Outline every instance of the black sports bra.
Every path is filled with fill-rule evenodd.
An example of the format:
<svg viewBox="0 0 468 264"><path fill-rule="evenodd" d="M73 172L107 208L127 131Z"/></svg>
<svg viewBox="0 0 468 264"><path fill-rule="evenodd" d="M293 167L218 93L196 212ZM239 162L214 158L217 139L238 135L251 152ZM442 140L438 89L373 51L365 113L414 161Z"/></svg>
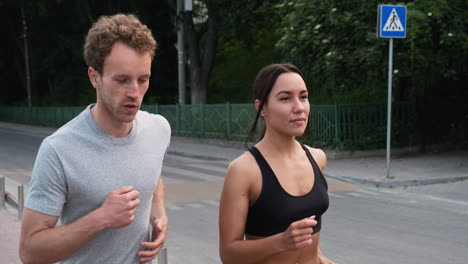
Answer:
<svg viewBox="0 0 468 264"><path fill-rule="evenodd" d="M282 187L272 169L257 148L253 147L248 149L255 158L260 168L262 175L262 188L258 198L253 205L249 207L246 224L245 233L256 236L265 237L274 235L285 231L291 223L315 215L317 224L313 229L313 233L319 232L321 228L321 215L328 209L329 203L328 192L327 194L328 187L327 183L319 168L306 146L301 145L313 167L315 176L314 185L308 193L300 196L294 196L286 192Z"/></svg>

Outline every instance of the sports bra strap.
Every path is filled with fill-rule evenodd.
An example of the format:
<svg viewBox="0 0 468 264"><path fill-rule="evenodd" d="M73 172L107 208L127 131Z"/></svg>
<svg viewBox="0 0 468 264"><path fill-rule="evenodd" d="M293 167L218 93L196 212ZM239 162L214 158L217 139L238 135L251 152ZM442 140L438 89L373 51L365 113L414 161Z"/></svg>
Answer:
<svg viewBox="0 0 468 264"><path fill-rule="evenodd" d="M316 179L314 180L317 180L317 177L321 177L325 184L327 190L328 190L328 186L327 182L324 177L322 172L309 150L304 144L300 143L302 147L305 151L307 156L313 167L315 173L316 172L320 172L315 174Z"/></svg>
<svg viewBox="0 0 468 264"><path fill-rule="evenodd" d="M265 176L268 175L274 175L274 173L266 160L260 152L255 146L254 146L249 149L249 152L253 155L257 162L260 168L262 175L263 181L268 181L268 177Z"/></svg>

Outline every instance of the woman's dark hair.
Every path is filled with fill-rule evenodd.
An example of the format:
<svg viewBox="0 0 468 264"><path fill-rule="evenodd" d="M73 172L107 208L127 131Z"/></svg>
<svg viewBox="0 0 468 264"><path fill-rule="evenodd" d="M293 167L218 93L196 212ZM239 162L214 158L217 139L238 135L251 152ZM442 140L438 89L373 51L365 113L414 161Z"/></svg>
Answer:
<svg viewBox="0 0 468 264"><path fill-rule="evenodd" d="M271 64L261 69L258 73L254 82L253 89L254 100L260 100L260 104L257 110L255 119L245 143L245 145L248 149L248 143L252 138L254 136L260 115L263 107L267 102L270 93L276 81L281 74L291 72L299 74L304 81L304 77L301 71L295 66L291 64L283 63L281 64ZM262 129L259 140L263 139L265 132L266 128L263 123Z"/></svg>

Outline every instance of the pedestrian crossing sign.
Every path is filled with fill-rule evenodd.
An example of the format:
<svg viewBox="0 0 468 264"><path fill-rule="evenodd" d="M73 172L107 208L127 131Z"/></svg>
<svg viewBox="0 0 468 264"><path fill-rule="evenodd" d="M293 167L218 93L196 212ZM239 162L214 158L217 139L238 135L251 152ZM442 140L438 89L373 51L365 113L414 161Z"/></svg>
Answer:
<svg viewBox="0 0 468 264"><path fill-rule="evenodd" d="M384 38L406 38L406 6L388 5L379 5L378 10L378 33L379 37Z"/></svg>

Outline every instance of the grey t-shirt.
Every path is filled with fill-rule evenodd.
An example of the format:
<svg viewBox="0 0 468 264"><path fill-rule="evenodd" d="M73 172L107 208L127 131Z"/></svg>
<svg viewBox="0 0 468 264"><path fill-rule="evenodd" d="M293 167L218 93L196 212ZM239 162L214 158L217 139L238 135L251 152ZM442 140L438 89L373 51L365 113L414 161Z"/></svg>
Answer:
<svg viewBox="0 0 468 264"><path fill-rule="evenodd" d="M92 240L72 256L60 263L138 263L137 251L145 250L139 246L140 242L149 241L150 215L153 194L160 176L163 159L169 144L171 132L169 124L164 117L139 110L136 116L131 132L125 138L115 138L103 132L97 125L92 117L89 105L82 113L48 137L42 142L35 163L30 188L25 207L48 215L59 216L63 225L71 223L100 207L107 196L110 192L123 186L133 186L140 194L141 203L137 208L134 221L126 227L115 229L107 229L101 232Z"/></svg>

